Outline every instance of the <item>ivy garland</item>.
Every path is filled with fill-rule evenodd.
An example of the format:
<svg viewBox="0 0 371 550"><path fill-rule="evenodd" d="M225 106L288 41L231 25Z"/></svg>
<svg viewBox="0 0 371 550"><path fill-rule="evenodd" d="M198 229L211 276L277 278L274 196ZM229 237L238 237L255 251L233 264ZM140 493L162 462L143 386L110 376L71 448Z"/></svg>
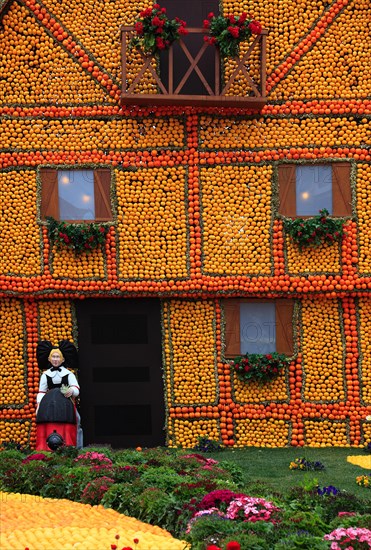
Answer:
<svg viewBox="0 0 371 550"><path fill-rule="evenodd" d="M243 382L249 383L247 382L255 381L262 385L271 381L278 377L281 372L292 360L285 355L274 352L269 354L247 354L234 358L231 363L232 369L234 369L238 378Z"/></svg>
<svg viewBox="0 0 371 550"><path fill-rule="evenodd" d="M332 244L335 242L340 242L346 233L344 230L345 219L341 218L335 218L329 217L329 213L327 209L321 209L318 215L307 219L299 218L292 219L287 217L283 221L283 225L286 232L301 251L305 248L312 247L318 247L325 243Z"/></svg>
<svg viewBox="0 0 371 550"><path fill-rule="evenodd" d="M83 253L89 253L104 244L109 228L103 225L94 223L84 223L78 224L72 223L60 222L49 216L46 218L48 223L48 234L50 242L60 248L66 247L73 250L76 255Z"/></svg>

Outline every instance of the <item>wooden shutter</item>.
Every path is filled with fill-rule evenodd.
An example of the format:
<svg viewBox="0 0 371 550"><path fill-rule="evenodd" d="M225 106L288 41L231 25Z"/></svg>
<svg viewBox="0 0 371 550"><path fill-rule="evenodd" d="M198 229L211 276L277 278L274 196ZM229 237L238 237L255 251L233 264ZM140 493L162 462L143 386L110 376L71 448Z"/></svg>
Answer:
<svg viewBox="0 0 371 550"><path fill-rule="evenodd" d="M226 300L222 302L224 310L225 320L225 356L228 358L234 357L241 354L240 337L240 301L235 299Z"/></svg>
<svg viewBox="0 0 371 550"><path fill-rule="evenodd" d="M294 301L290 299L275 300L276 310L276 351L287 355L288 356L292 356L294 352L293 333L294 335L293 326L293 321Z"/></svg>
<svg viewBox="0 0 371 550"><path fill-rule="evenodd" d="M110 190L111 186L111 171L108 169L98 169L94 171L94 183L95 205L95 217L96 221L107 221L112 219L111 202Z"/></svg>
<svg viewBox="0 0 371 550"><path fill-rule="evenodd" d="M296 217L296 165L292 164L284 164L278 166L279 202L280 200L279 213L288 217Z"/></svg>
<svg viewBox="0 0 371 550"><path fill-rule="evenodd" d="M341 217L346 216L352 216L352 201L350 179L350 174L351 170L350 163L334 163L332 166L332 176L333 208L333 215Z"/></svg>
<svg viewBox="0 0 371 550"><path fill-rule="evenodd" d="M56 169L40 169L41 191L41 206L40 211L41 219L44 219L48 216L50 216L58 220L59 220L59 207L58 184L58 174Z"/></svg>

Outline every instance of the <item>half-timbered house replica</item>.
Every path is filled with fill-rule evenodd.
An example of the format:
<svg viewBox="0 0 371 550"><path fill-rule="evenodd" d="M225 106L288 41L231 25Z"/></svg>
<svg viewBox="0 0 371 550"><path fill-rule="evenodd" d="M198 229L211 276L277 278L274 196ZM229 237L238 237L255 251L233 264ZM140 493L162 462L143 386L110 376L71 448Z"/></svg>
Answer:
<svg viewBox="0 0 371 550"><path fill-rule="evenodd" d="M0 439L33 446L35 442L35 401L40 375L36 360L37 341L73 340L79 351L80 410L86 444L110 444L115 448L163 445L193 447L201 435L227 446L360 446L371 439L371 151L371 16L369 0L222 0L165 0L158 9L146 0L16 0L0 1L0 260L1 388ZM143 18L164 7L183 30L172 44L156 41L157 52L143 51ZM220 15L228 18L226 42L237 40L244 21L253 21L251 36L240 43L237 56L226 55L210 29L213 20ZM163 29L156 19L151 27L157 41Z"/></svg>

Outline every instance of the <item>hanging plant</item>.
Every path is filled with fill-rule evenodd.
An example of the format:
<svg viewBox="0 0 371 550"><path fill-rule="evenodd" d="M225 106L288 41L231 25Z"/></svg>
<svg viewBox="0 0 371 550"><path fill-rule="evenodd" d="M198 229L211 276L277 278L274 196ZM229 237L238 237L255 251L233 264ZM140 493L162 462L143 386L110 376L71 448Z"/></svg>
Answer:
<svg viewBox="0 0 371 550"><path fill-rule="evenodd" d="M102 245L105 241L109 228L108 226L92 223L82 223L78 224L72 223L60 222L51 217L47 217L48 227L48 234L50 242L58 248L68 248L73 250L75 254L88 253Z"/></svg>
<svg viewBox="0 0 371 550"><path fill-rule="evenodd" d="M307 219L299 218L293 219L287 218L283 221L285 232L289 234L294 243L298 245L300 251L304 248L313 247L317 247L325 243L329 243L340 242L345 233L344 228L345 219L342 219L329 217L329 212L325 209L319 210L319 215Z"/></svg>
<svg viewBox="0 0 371 550"><path fill-rule="evenodd" d="M286 355L274 352L270 354L247 354L239 356L232 360L231 365L236 374L238 379L244 382L249 382L254 381L263 384L277 378L285 366L289 364L290 360Z"/></svg>
<svg viewBox="0 0 371 550"><path fill-rule="evenodd" d="M224 16L220 15L216 16L211 12L203 23L203 28L208 30L208 34L203 39L210 44L215 44L220 48L220 53L223 58L228 57L237 57L239 54L240 43L248 39L254 34L259 35L262 30L261 24L257 21L248 18L246 11L239 16L232 15Z"/></svg>
<svg viewBox="0 0 371 550"><path fill-rule="evenodd" d="M135 22L134 28L136 35L132 39L130 43L130 48L140 47L146 55L154 55L158 53L162 50L167 50L173 42L179 40L181 35L187 34L186 23L177 17L171 21L166 14L166 8L161 8L159 4L154 4L152 8L148 8L140 13L140 17Z"/></svg>

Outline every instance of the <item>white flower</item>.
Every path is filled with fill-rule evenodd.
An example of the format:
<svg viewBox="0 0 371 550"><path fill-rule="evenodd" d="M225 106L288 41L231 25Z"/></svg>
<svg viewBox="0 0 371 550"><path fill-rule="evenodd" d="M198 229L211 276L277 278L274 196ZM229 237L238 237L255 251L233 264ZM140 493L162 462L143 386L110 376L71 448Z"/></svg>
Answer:
<svg viewBox="0 0 371 550"><path fill-rule="evenodd" d="M63 385L63 383L60 389L61 392L64 396L70 389L71 388L67 385Z"/></svg>
<svg viewBox="0 0 371 550"><path fill-rule="evenodd" d="M366 416L366 421L371 421L371 415L367 415L369 416Z"/></svg>

